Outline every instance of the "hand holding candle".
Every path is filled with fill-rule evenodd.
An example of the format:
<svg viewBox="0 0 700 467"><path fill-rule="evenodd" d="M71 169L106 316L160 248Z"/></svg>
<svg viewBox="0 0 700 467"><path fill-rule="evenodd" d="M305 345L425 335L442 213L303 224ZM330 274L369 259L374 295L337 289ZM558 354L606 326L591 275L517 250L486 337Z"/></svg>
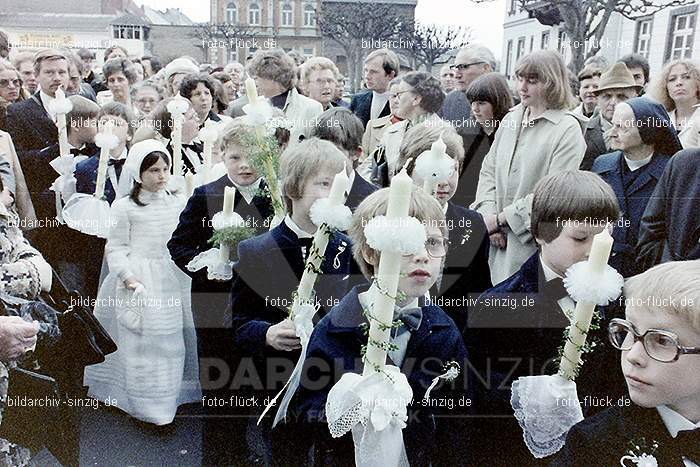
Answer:
<svg viewBox="0 0 700 467"><path fill-rule="evenodd" d="M559 375L573 381L576 376L596 304L585 300L579 300L576 305L572 322L559 367ZM591 285L595 287L596 282L600 282L606 269L613 243L613 239L606 228L600 233L595 235L587 264L587 274Z"/></svg>

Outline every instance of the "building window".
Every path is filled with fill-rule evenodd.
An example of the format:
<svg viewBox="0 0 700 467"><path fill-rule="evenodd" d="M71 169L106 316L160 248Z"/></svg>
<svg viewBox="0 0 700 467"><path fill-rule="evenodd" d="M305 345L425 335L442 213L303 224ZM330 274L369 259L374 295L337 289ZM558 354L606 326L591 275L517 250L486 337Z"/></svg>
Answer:
<svg viewBox="0 0 700 467"><path fill-rule="evenodd" d="M534 35L533 35L530 37L529 52L531 52L533 51L534 43Z"/></svg>
<svg viewBox="0 0 700 467"><path fill-rule="evenodd" d="M667 59L673 60L678 59L692 58L692 50L694 37L695 21L695 11L690 13L678 14L671 16L669 35L669 46L667 54Z"/></svg>
<svg viewBox="0 0 700 467"><path fill-rule="evenodd" d="M113 37L116 39L134 39L141 40L141 26L121 26L113 25Z"/></svg>
<svg viewBox="0 0 700 467"><path fill-rule="evenodd" d="M506 59L506 66L505 73L507 78L509 79L511 78L512 58L513 41L512 40L508 40L507 44Z"/></svg>
<svg viewBox="0 0 700 467"><path fill-rule="evenodd" d="M229 24L233 24L238 23L238 10L236 4L232 2L229 2L226 8L226 22Z"/></svg>
<svg viewBox="0 0 700 467"><path fill-rule="evenodd" d="M652 21L651 19L646 19L637 21L636 28L636 33L635 52L643 56L648 58L649 54L649 49L651 37Z"/></svg>
<svg viewBox="0 0 700 467"><path fill-rule="evenodd" d="M314 49L312 48L303 48L303 54L307 59L313 57L314 55Z"/></svg>
<svg viewBox="0 0 700 467"><path fill-rule="evenodd" d="M567 44L567 37L566 32L560 30L558 36L558 44L557 48L559 52L563 55L564 55L564 50Z"/></svg>
<svg viewBox="0 0 700 467"><path fill-rule="evenodd" d="M549 31L546 31L542 33L541 38L541 49L544 50L548 50L549 48L549 39L550 35Z"/></svg>
<svg viewBox="0 0 700 467"><path fill-rule="evenodd" d="M282 6L281 15L281 26L293 26L293 13L292 4L286 3Z"/></svg>
<svg viewBox="0 0 700 467"><path fill-rule="evenodd" d="M510 0L509 4L510 4L508 15L511 16L516 14L516 11L518 0Z"/></svg>
<svg viewBox="0 0 700 467"><path fill-rule="evenodd" d="M249 25L260 25L260 19L261 15L260 6L256 3L252 3L249 7L249 14L248 21Z"/></svg>
<svg viewBox="0 0 700 467"><path fill-rule="evenodd" d="M315 16L315 10L312 4L306 4L304 8L304 26L308 27L312 27L316 25Z"/></svg>
<svg viewBox="0 0 700 467"><path fill-rule="evenodd" d="M228 63L235 62L239 61L238 60L238 50L234 48L230 49L228 49Z"/></svg>
<svg viewBox="0 0 700 467"><path fill-rule="evenodd" d="M518 40L516 52L516 62L520 60L524 54L525 50L525 37L520 37Z"/></svg>

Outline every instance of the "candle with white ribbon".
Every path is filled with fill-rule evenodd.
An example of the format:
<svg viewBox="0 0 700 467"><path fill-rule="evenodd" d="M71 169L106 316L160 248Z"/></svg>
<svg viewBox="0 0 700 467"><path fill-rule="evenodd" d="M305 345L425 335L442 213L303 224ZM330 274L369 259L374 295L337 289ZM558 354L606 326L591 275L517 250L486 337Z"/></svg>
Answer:
<svg viewBox="0 0 700 467"><path fill-rule="evenodd" d="M224 195L223 212L225 216L229 215L233 213L234 206L235 188L233 187L224 187Z"/></svg>
<svg viewBox="0 0 700 467"><path fill-rule="evenodd" d="M55 93L55 99L52 103L56 111L56 115L58 131L59 145L60 156L62 157L71 156L67 135L67 124L66 115L72 108L72 104L66 97L61 87L59 87Z"/></svg>
<svg viewBox="0 0 700 467"><path fill-rule="evenodd" d="M581 357L594 312L596 304L591 302L580 300L576 305L572 322L559 367L559 374L570 380L574 380ZM587 268L591 284L600 281L607 266L613 243L613 239L607 229L594 236L587 264Z"/></svg>
<svg viewBox="0 0 700 467"><path fill-rule="evenodd" d="M100 148L100 155L97 173L96 186L94 196L99 199L103 197L110 154L114 137L112 130L113 124L111 120L105 122L101 134L96 137L96 143Z"/></svg>
<svg viewBox="0 0 700 467"><path fill-rule="evenodd" d="M173 127L171 133L171 145L173 153L173 174L176 176L181 175L183 166L182 157L182 128L184 120L184 113L186 113L190 106L189 101L181 96L179 92L167 105L167 111L171 114L173 122Z"/></svg>
<svg viewBox="0 0 700 467"><path fill-rule="evenodd" d="M423 189L428 195L435 196L439 183L444 183L454 172L455 161L447 153L447 148L441 136L431 145L431 149L420 154L416 160L413 173L423 179Z"/></svg>
<svg viewBox="0 0 700 467"><path fill-rule="evenodd" d="M389 343L391 326L393 321L394 309L399 281L402 253L393 251L381 251L376 275L377 287L373 298L372 319L370 321L369 342ZM392 178L387 207L386 217L389 222L408 218L413 182L404 169ZM372 344L368 344L365 356L366 363L362 374L366 376L384 368L386 363L387 349Z"/></svg>
<svg viewBox="0 0 700 467"><path fill-rule="evenodd" d="M199 135L200 140L203 142L203 164L201 168L202 172L202 182L206 184L209 180L209 174L211 166L212 154L213 147L218 137L217 123L209 119L205 123L204 127L200 130Z"/></svg>
<svg viewBox="0 0 700 467"><path fill-rule="evenodd" d="M307 264L311 263L311 267L307 266L304 271L297 290L297 298L300 305L310 300L313 289L317 276L315 271L319 270L330 238L330 232L326 229L322 229L320 225L315 233L311 249L316 249L319 255L313 255L309 254ZM344 167L340 172L336 174L333 181L328 199L328 208L343 206L345 203L345 194L349 186L349 179Z"/></svg>

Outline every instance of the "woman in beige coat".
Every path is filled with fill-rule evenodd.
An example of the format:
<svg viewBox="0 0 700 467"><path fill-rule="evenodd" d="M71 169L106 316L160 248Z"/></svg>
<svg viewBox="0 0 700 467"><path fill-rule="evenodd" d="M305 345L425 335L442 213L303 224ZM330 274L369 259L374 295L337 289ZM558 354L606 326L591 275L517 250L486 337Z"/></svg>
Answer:
<svg viewBox="0 0 700 467"><path fill-rule="evenodd" d="M482 165L477 188L476 200L471 207L483 215L490 235L491 247L489 258L492 282L498 284L512 275L537 249L530 231L530 220L532 195L535 184L546 175L567 170L577 170L585 152L586 146L583 135L584 121L567 110L573 106L574 98L568 84L566 69L560 55L553 51L537 51L523 58L516 69L521 104L514 107L503 119L496 133L494 141Z"/></svg>

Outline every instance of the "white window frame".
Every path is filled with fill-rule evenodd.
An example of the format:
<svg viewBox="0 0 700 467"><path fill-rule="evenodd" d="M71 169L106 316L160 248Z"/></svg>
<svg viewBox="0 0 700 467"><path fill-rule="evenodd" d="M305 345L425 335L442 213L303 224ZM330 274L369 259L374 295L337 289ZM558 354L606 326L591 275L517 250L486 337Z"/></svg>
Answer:
<svg viewBox="0 0 700 467"><path fill-rule="evenodd" d="M517 42L515 59L516 63L525 55L525 36L520 36L522 37L519 37Z"/></svg>
<svg viewBox="0 0 700 467"><path fill-rule="evenodd" d="M290 2L286 1L282 3L280 10L280 25L284 27L292 27L294 24L294 7Z"/></svg>
<svg viewBox="0 0 700 467"><path fill-rule="evenodd" d="M513 40L511 39L507 41L506 60L506 66L505 73L508 79L512 78L511 77L511 73L513 52Z"/></svg>
<svg viewBox="0 0 700 467"><path fill-rule="evenodd" d="M248 10L248 24L254 26L261 26L261 6L256 2L249 5Z"/></svg>
<svg viewBox="0 0 700 467"><path fill-rule="evenodd" d="M692 58L695 26L696 18L696 12L675 15L671 17L670 46L670 60ZM684 28L679 28L678 26L683 18ZM678 47L676 44L678 38L682 41Z"/></svg>
<svg viewBox="0 0 700 467"><path fill-rule="evenodd" d="M541 43L541 49L543 50L547 50L549 49L550 35L550 31L543 31L541 35L540 41Z"/></svg>
<svg viewBox="0 0 700 467"><path fill-rule="evenodd" d="M303 14L304 18L303 23L305 27L316 27L316 12L313 4L307 3L304 7Z"/></svg>
<svg viewBox="0 0 700 467"><path fill-rule="evenodd" d="M226 23L231 24L235 24L239 22L238 17L238 6L232 1L227 4L225 12L226 19Z"/></svg>
<svg viewBox="0 0 700 467"><path fill-rule="evenodd" d="M637 40L635 46L635 53L639 54L647 58L649 57L649 52L651 39L652 27L652 18L642 19L637 21Z"/></svg>

